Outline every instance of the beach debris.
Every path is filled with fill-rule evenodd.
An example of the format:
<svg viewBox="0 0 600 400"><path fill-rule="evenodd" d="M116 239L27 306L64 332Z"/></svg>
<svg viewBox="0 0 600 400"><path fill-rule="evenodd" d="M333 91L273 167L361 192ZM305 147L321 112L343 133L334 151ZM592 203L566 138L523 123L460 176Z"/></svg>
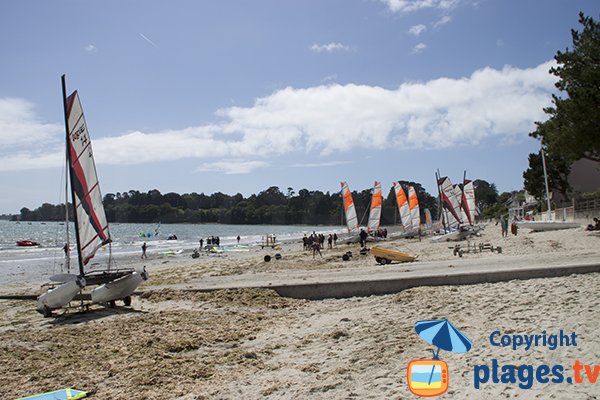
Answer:
<svg viewBox="0 0 600 400"><path fill-rule="evenodd" d="M342 255L343 262L344 261L349 261L352 256L352 252L350 251L349 251Z"/></svg>
<svg viewBox="0 0 600 400"><path fill-rule="evenodd" d="M282 257L283 256L279 253L277 253L276 252L275 257L276 260L280 260Z"/></svg>
<svg viewBox="0 0 600 400"><path fill-rule="evenodd" d="M498 246L494 246L488 243L480 243L478 244L467 242L466 246L459 244L448 248L454 251L452 255L461 257L465 254L472 253L481 253L485 251L497 252L498 254L502 254L502 247Z"/></svg>

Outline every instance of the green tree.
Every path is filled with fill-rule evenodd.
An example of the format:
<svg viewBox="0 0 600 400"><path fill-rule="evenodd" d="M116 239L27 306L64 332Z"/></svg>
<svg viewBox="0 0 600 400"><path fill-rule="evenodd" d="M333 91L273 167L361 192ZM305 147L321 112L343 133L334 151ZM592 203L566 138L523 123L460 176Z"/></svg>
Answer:
<svg viewBox="0 0 600 400"><path fill-rule="evenodd" d="M546 167L548 179L548 186L558 191L568 200L570 190L570 186L567 179L570 171L570 163L561 157L548 155L546 158ZM539 201L545 200L545 183L544 179L542 158L540 153L531 153L529 156L529 168L523 174L525 190Z"/></svg>
<svg viewBox="0 0 600 400"><path fill-rule="evenodd" d="M498 191L495 184L491 184L484 180L477 179L473 182L475 193L476 205L482 211L486 208L494 206L498 200Z"/></svg>
<svg viewBox="0 0 600 400"><path fill-rule="evenodd" d="M553 95L552 99L554 106L543 109L550 118L544 122L536 122L537 128L530 136L540 139L550 156L560 154L566 161L571 162L584 158L600 162L600 24L584 14L579 13L579 22L583 27L581 33L575 30L571 31L573 46L572 50L558 51L555 56L558 66L551 68L549 72L560 79L555 85L558 90L566 96Z"/></svg>

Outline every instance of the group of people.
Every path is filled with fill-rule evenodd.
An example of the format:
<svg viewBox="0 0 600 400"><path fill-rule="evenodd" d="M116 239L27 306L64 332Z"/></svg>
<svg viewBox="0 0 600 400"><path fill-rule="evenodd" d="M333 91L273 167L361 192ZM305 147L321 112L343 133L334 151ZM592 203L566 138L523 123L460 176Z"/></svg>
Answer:
<svg viewBox="0 0 600 400"><path fill-rule="evenodd" d="M324 247L325 241L325 235L321 234L316 234L314 231L310 236L304 235L303 240L303 250L312 250L314 259L318 253L323 258L321 251ZM338 237L336 233L332 233L327 237L328 249L332 249L336 244Z"/></svg>
<svg viewBox="0 0 600 400"><path fill-rule="evenodd" d="M209 246L219 246L220 244L220 237L218 236L211 236L206 239L206 245ZM199 239L200 248L201 250L204 246L204 239L202 238Z"/></svg>

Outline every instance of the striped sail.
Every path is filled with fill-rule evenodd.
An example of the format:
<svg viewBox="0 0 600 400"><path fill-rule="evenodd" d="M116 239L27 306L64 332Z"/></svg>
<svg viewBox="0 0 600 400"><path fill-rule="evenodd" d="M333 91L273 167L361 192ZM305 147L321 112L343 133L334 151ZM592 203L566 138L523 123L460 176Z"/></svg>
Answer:
<svg viewBox="0 0 600 400"><path fill-rule="evenodd" d="M358 231L358 227L359 229L357 216L351 192L346 182L341 182L342 190L343 203L347 226L350 233Z"/></svg>
<svg viewBox="0 0 600 400"><path fill-rule="evenodd" d="M420 212L417 194L413 186L409 186L409 206L411 217L411 223L412 229L417 230L420 228Z"/></svg>
<svg viewBox="0 0 600 400"><path fill-rule="evenodd" d="M475 202L475 192L473 182L470 180L465 180L463 185L461 207L465 216L465 220L471 225L475 224L475 211L476 207Z"/></svg>
<svg viewBox="0 0 600 400"><path fill-rule="evenodd" d="M431 213L429 209L427 207L424 211L425 215L425 224L427 228L428 229L432 228L433 223Z"/></svg>
<svg viewBox="0 0 600 400"><path fill-rule="evenodd" d="M402 187L398 182L394 182L394 188L396 196L397 204L399 211L401 220L405 230L411 230L412 226L411 215L408 200Z"/></svg>
<svg viewBox="0 0 600 400"><path fill-rule="evenodd" d="M380 224L381 213L382 207L382 191L380 182L375 181L372 198L370 211L369 215L368 226L369 231L375 231L379 228Z"/></svg>
<svg viewBox="0 0 600 400"><path fill-rule="evenodd" d="M457 195L453 186L448 177L443 177L438 179L438 184L441 197L442 207L442 217L444 220L447 228L455 228L459 226L462 221L460 214L460 195Z"/></svg>
<svg viewBox="0 0 600 400"><path fill-rule="evenodd" d="M69 156L69 170L74 204L76 213L78 238L78 247L83 264L86 265L100 247L110 241L108 225L102 201L102 197L99 186L90 139L77 90L67 98L66 106L67 126L67 141Z"/></svg>

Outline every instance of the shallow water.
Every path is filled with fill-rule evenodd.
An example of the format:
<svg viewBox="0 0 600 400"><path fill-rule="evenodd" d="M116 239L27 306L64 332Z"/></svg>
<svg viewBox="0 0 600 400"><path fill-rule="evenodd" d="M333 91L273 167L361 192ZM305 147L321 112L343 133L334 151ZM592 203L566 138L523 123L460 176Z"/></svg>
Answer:
<svg viewBox="0 0 600 400"><path fill-rule="evenodd" d="M237 235L241 238L240 243L251 246L258 246L266 235L275 235L278 241L300 241L303 235L314 232L327 234L335 232L339 235L346 229L340 226L248 225L199 224L115 224L110 224L112 242L111 251L115 258L140 254L142 243L147 242L149 254L165 253L192 249L198 247L200 238L206 239L211 236L219 236L221 246L237 244ZM66 224L62 222L12 222L0 219L0 283L34 282L45 281L50 274L65 272L63 247L66 242ZM99 250L91 263L93 265L105 263L109 254L108 247ZM29 247L16 246L16 241L26 239L37 241L41 246ZM75 246L75 237L73 224L69 224L71 249ZM75 252L71 251L71 265L77 264ZM178 240L167 240L170 235L176 235ZM158 235L154 234L158 226Z"/></svg>

